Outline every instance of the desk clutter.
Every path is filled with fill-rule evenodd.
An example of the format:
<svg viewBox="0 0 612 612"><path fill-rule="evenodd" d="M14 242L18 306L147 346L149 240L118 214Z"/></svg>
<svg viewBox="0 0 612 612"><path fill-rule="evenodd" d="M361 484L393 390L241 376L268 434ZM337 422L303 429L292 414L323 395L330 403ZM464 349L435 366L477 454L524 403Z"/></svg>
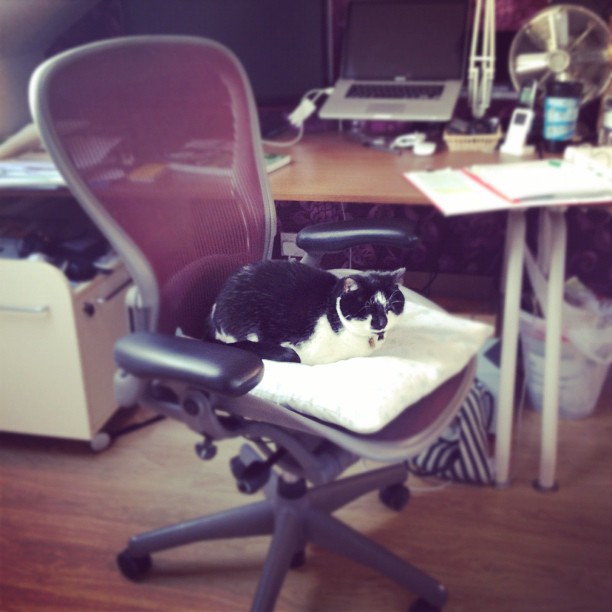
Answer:
<svg viewBox="0 0 612 612"><path fill-rule="evenodd" d="M610 167L602 160L609 160L609 147L589 149L596 152L592 158L572 150L569 159L539 159L503 164L480 164L458 169L447 168L431 171L405 172L404 176L418 188L446 215L452 215L532 207L593 203L608 204L612 203L612 173Z"/></svg>
<svg viewBox="0 0 612 612"><path fill-rule="evenodd" d="M0 210L0 260L24 260L46 262L63 271L67 279L73 283L78 283L90 280L97 275L110 272L117 263L116 255L111 251L107 242L75 203L67 199L54 199L51 203L43 198L28 203L20 201L14 207L5 202Z"/></svg>
<svg viewBox="0 0 612 612"><path fill-rule="evenodd" d="M439 132L436 136L426 135L439 151L444 145L451 151L496 151L503 141L502 151L518 157L529 151L533 145L546 151L561 154L566 147L587 142L607 145L612 124L612 110L606 123L606 108L612 109L610 92L606 95L612 76L612 63L609 50L612 44L612 35L603 10L562 4L525 12L508 47L500 53L494 44L496 11L495 3L485 0L477 3L471 26L472 37L468 68L464 77L462 95L455 98L453 112L443 119L416 113L405 117L411 123L397 129L397 133L362 138L364 145L399 155L401 148L393 145L395 138L427 132L429 127L422 122L438 123ZM335 117L342 120L369 119L370 123L398 122L398 115L381 111L386 103L391 107L403 107L405 100L399 96L394 105L377 94L370 94L367 102L372 111L359 116L348 111L329 115L329 100L321 110L321 117ZM506 80L512 89L501 105L500 84ZM332 98L344 95L345 79L340 79ZM348 63L353 78L359 64L357 59ZM390 20L385 27L393 37L394 20ZM420 154L421 145L413 143L412 154ZM596 105L601 97L599 118L595 123ZM347 27L348 42L354 43L351 28ZM404 42L401 48L407 50L411 42ZM363 45L371 42L369 33ZM439 21L440 32L447 32ZM383 6L379 11L382 15L387 8ZM377 79L370 75L369 80L373 82ZM388 58L386 65L394 65ZM343 54L343 67L347 61Z"/></svg>
<svg viewBox="0 0 612 612"><path fill-rule="evenodd" d="M496 118L468 121L455 118L449 124L444 131L443 136L444 141L449 151L473 151L492 152L496 150L503 135L502 129L500 121Z"/></svg>
<svg viewBox="0 0 612 612"><path fill-rule="evenodd" d="M64 179L46 153L26 153L13 158L5 159L0 159L0 188L19 188L54 189L65 185Z"/></svg>

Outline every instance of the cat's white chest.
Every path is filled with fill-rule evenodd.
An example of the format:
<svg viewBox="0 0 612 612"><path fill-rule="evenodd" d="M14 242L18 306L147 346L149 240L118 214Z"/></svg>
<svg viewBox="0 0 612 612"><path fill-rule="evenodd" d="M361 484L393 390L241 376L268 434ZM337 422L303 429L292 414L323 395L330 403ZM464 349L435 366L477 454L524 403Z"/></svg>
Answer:
<svg viewBox="0 0 612 612"><path fill-rule="evenodd" d="M287 343L283 345L293 348L298 354L302 363L309 365L330 363L354 357L362 357L370 355L382 342L376 336L355 334L345 328L338 333L334 332L326 317L322 317L317 323L310 339L296 346Z"/></svg>

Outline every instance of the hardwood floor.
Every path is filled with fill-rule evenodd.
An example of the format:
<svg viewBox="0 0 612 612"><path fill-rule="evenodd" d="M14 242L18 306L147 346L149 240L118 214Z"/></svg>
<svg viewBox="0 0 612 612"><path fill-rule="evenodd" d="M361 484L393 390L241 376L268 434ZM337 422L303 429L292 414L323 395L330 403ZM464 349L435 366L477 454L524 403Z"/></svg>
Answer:
<svg viewBox="0 0 612 612"><path fill-rule="evenodd" d="M214 462L198 462L192 448L196 436L177 423L166 421L119 439L108 451L95 455L82 443L0 434L0 555L0 609L4 611L78 610L82 611L115 610L214 611L248 609L267 546L266 538L205 543L157 555L151 575L142 583L132 584L120 576L113 560L131 534L245 502L229 475L227 460L238 449L235 442L224 443ZM413 482L412 502L398 514L382 506L375 494L365 496L339 512L337 516L443 581L450 592L447 611L494 612L609 612L612 603L612 380L610 376L595 413L587 419L561 422L558 472L559 492L540 494L530 486L538 467L539 415L525 409L514 455L511 487L503 490L454 484L435 489L431 483ZM291 572L280 593L278 611L386 611L407 609L412 595L376 573L326 551L311 546L305 567Z"/></svg>

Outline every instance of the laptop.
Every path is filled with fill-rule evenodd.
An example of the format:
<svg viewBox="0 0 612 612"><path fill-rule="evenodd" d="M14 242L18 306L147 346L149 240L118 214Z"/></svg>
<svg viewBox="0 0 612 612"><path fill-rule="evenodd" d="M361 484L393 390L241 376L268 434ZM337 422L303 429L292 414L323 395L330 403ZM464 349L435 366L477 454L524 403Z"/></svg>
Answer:
<svg viewBox="0 0 612 612"><path fill-rule="evenodd" d="M340 75L333 92L320 109L319 116L324 119L377 120L443 122L451 119L460 93L465 72L469 33L469 0L396 0L354 1L349 6L341 60Z"/></svg>

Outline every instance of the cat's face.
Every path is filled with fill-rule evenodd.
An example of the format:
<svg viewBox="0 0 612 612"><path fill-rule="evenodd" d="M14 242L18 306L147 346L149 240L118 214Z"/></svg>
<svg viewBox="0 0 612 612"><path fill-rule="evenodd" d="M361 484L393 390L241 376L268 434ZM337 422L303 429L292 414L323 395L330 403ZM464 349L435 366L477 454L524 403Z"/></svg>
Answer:
<svg viewBox="0 0 612 612"><path fill-rule="evenodd" d="M398 285L406 269L401 269L393 272L378 272L366 273L347 277L342 280L342 291L337 300L337 310L345 327L354 334L365 336L375 336L380 340L384 339L384 335L395 323L398 316L402 314L405 302L404 297Z"/></svg>

